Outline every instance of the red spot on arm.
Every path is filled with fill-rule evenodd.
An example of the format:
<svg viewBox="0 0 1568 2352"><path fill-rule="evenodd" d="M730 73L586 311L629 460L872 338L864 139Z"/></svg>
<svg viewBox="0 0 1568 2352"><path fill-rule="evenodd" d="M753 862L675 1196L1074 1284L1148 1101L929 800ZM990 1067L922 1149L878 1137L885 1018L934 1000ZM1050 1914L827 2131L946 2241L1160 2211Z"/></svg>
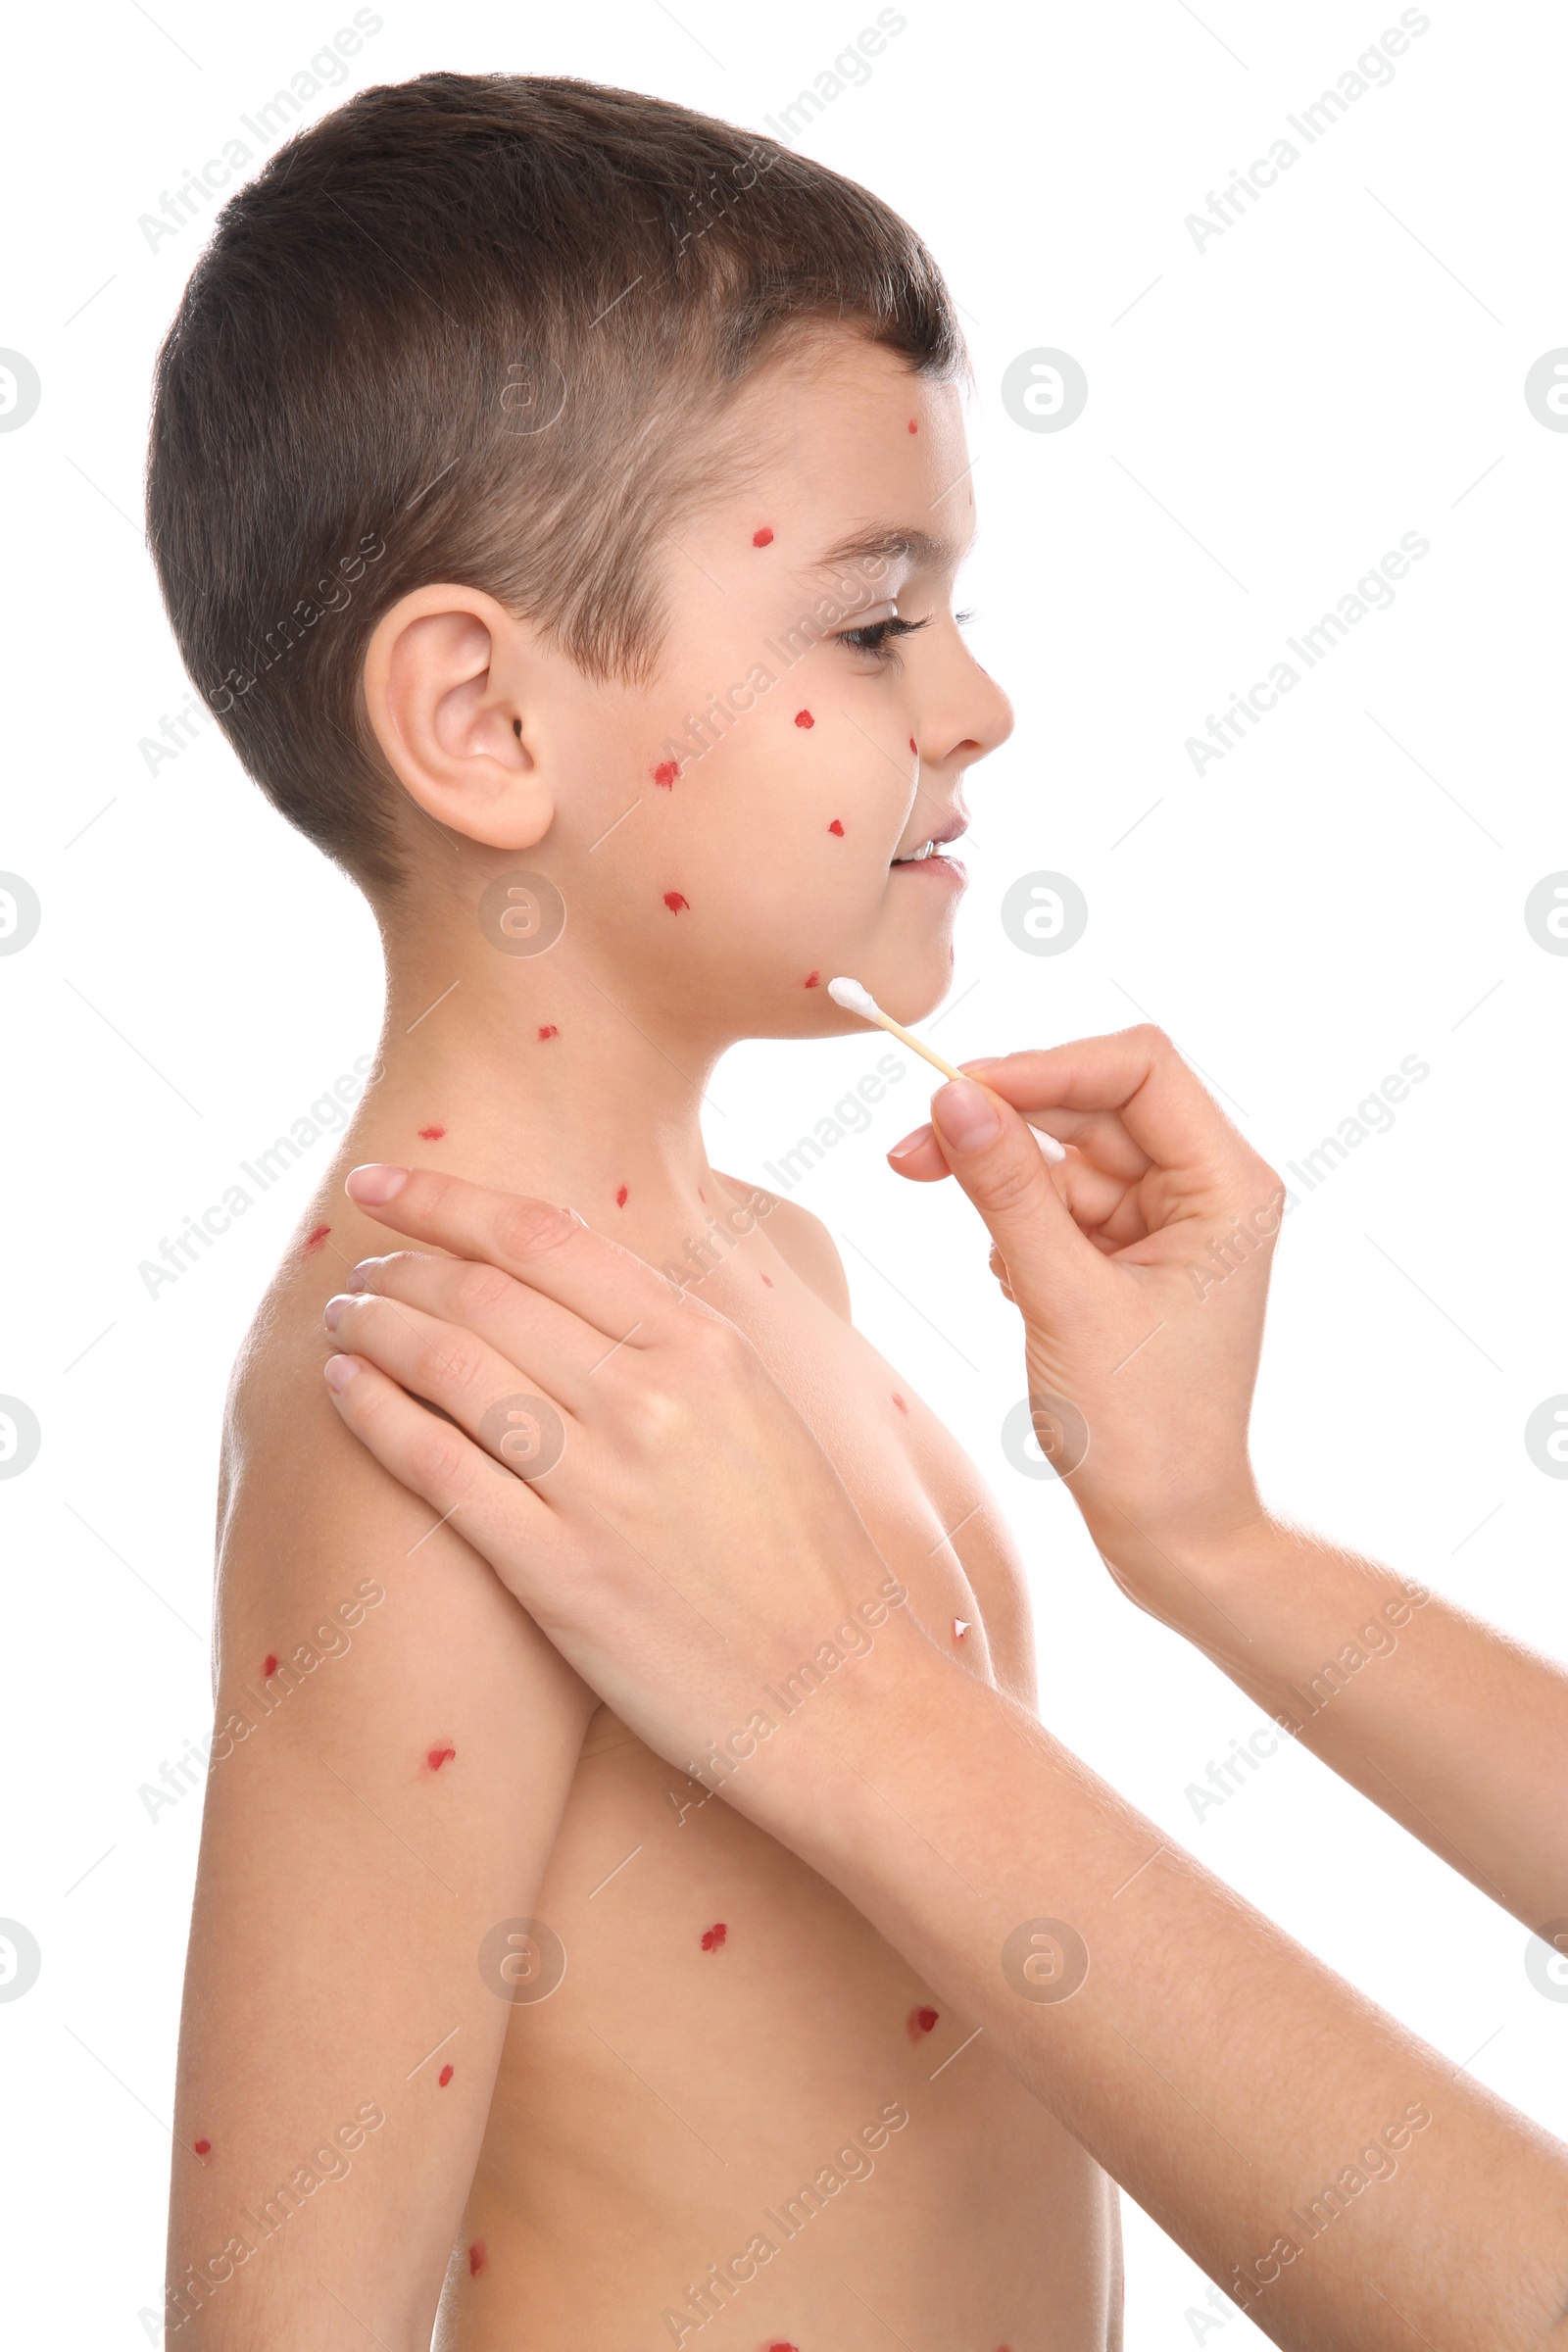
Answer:
<svg viewBox="0 0 1568 2352"><path fill-rule="evenodd" d="M331 1230L330 1225L324 1223L316 1227L307 1237L303 1246L304 1253L308 1255L314 1255L318 1253Z"/></svg>
<svg viewBox="0 0 1568 2352"><path fill-rule="evenodd" d="M795 714L794 722L799 728L809 729L814 725L814 717L808 710L802 710Z"/></svg>
<svg viewBox="0 0 1568 2352"><path fill-rule="evenodd" d="M623 1184L616 1189L615 1201L617 1207L624 1207L628 1198L628 1187Z"/></svg>
<svg viewBox="0 0 1568 2352"><path fill-rule="evenodd" d="M545 1042L559 1035L559 1027L553 1023L539 1026L537 1033L538 1041Z"/></svg>
<svg viewBox="0 0 1568 2352"><path fill-rule="evenodd" d="M211 2141L204 2137L196 2140L193 2144L195 2154L200 2158L205 2158L211 2151Z"/></svg>
<svg viewBox="0 0 1568 2352"><path fill-rule="evenodd" d="M845 834L845 828L841 819L836 818L830 822L828 828L829 832L836 837L843 838Z"/></svg>
<svg viewBox="0 0 1568 2352"><path fill-rule="evenodd" d="M721 1948L727 1940L727 1925L723 1923L716 1923L702 1934L701 1939L701 1948L706 1952Z"/></svg>
<svg viewBox="0 0 1568 2352"><path fill-rule="evenodd" d="M432 1746L427 1753L426 1760L431 1772L438 1772L446 1761L455 1759L457 1751L454 1746L448 1745Z"/></svg>
<svg viewBox="0 0 1568 2352"><path fill-rule="evenodd" d="M276 1654L269 1652L264 1660L263 1671L264 1680L269 1679L277 1671L278 1661Z"/></svg>
<svg viewBox="0 0 1568 2352"><path fill-rule="evenodd" d="M759 528L753 535L752 545L756 548L764 548L773 542L774 534L771 527L765 525Z"/></svg>
<svg viewBox="0 0 1568 2352"><path fill-rule="evenodd" d="M658 787L672 790L678 775L678 762L671 760L664 760L651 769L652 779Z"/></svg>
<svg viewBox="0 0 1568 2352"><path fill-rule="evenodd" d="M689 910L689 903L681 893L671 891L663 894L663 904L673 914L683 910Z"/></svg>
<svg viewBox="0 0 1568 2352"><path fill-rule="evenodd" d="M449 2063L443 2066L438 2078L438 2086L443 2087L447 2086L453 2079L455 2070L452 2064Z"/></svg>
<svg viewBox="0 0 1568 2352"><path fill-rule="evenodd" d="M893 1400L897 1408L907 1416L908 1410L907 1401L896 1391L893 1395Z"/></svg>
<svg viewBox="0 0 1568 2352"><path fill-rule="evenodd" d="M820 985L819 971L814 970L805 979L804 986L808 989L814 989Z"/></svg>
<svg viewBox="0 0 1568 2352"><path fill-rule="evenodd" d="M761 1280L765 1286L770 1288L774 1287L771 1278L764 1273L761 1273Z"/></svg>
<svg viewBox="0 0 1568 2352"><path fill-rule="evenodd" d="M421 1128L417 1131L420 1138L427 1141L435 1141L443 1139L447 1132L444 1126L432 1124Z"/></svg>
<svg viewBox="0 0 1568 2352"><path fill-rule="evenodd" d="M469 2246L467 2255L470 2277L477 2277L486 2268L486 2254L483 2240L475 2240Z"/></svg>
<svg viewBox="0 0 1568 2352"><path fill-rule="evenodd" d="M931 2032L939 2021L939 2012L928 2006L922 2006L911 2011L906 2022L906 2028L911 2041L916 2041Z"/></svg>

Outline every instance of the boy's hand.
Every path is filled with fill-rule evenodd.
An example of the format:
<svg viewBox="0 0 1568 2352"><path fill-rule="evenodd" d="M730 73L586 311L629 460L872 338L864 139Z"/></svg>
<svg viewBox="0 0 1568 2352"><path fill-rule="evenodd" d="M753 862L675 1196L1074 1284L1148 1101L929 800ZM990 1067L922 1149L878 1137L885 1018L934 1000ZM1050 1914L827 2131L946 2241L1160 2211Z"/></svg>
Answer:
<svg viewBox="0 0 1568 2352"><path fill-rule="evenodd" d="M715 1740L734 1766L766 1684L780 1683L826 1642L857 1657L871 1647L872 1625L906 1642L902 1596L831 1462L742 1333L703 1303L677 1294L641 1260L557 1208L432 1173L375 1166L353 1171L347 1189L366 1213L452 1255L404 1252L365 1261L324 1312L339 1349L324 1368L338 1412L378 1461L478 1550L574 1667L647 1742L681 1765L703 1760ZM766 1760L739 1776L742 1809L766 1802Z"/></svg>
<svg viewBox="0 0 1568 2352"><path fill-rule="evenodd" d="M954 1173L993 1234L992 1267L1025 1318L1027 1369L1038 1441L1069 1484L1106 1564L1133 1597L1169 1621L1189 1626L1201 1574L1264 1520L1248 1454L1248 1420L1260 1348L1270 1258L1286 1197L1285 1183L1249 1148L1158 1028L1147 1027L968 1066L983 1083L949 1084L933 1097L933 1121L889 1154L896 1171L926 1182ZM1066 1161L1049 1170L1020 1112L1039 1114L1068 1150Z"/></svg>

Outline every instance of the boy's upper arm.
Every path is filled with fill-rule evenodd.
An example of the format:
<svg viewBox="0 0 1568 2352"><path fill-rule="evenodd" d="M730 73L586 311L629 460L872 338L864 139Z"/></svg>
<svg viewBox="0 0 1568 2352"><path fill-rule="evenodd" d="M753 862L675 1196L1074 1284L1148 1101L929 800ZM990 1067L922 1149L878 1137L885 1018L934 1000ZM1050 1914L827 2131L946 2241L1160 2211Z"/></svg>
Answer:
<svg viewBox="0 0 1568 2352"><path fill-rule="evenodd" d="M425 2343L485 2124L511 2005L491 1948L529 1919L594 1700L482 1561L368 1457L332 1414L319 1384L319 1349L283 1344L239 1384L221 1547L217 1720L188 1962L176 2109L170 2280L177 2285L189 2262L208 2282L202 2317L176 2339L204 2346L361 2344L368 2328L394 2351Z"/></svg>

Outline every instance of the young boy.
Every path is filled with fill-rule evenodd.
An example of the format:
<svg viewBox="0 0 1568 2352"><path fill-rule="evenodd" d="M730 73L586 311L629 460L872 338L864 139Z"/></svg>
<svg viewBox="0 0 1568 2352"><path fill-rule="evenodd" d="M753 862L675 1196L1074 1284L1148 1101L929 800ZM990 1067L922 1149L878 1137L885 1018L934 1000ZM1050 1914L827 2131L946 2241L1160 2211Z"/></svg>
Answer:
<svg viewBox="0 0 1568 2352"><path fill-rule="evenodd" d="M151 536L181 653L269 796L366 888L386 941L388 1013L378 1067L236 1369L221 1485L217 1721L181 2038L170 2279L170 2340L200 2347L447 2347L611 2352L709 2340L784 2351L1099 2352L1121 2341L1115 2207L1087 2156L831 1887L640 1744L580 1684L472 1551L381 1471L333 1415L320 1378L330 1298L386 1235L345 1199L348 1166L411 1158L574 1208L742 1325L831 1452L909 1605L976 1674L1031 1698L1032 1642L1018 1563L972 1465L850 1322L843 1270L815 1219L710 1167L698 1116L713 1062L736 1039L847 1031L825 981L849 971L904 1018L929 1011L949 985L964 771L1007 735L1009 707L960 643L950 594L974 525L956 386L964 361L948 294L915 235L867 193L805 159L665 103L569 81L438 75L366 93L284 149L220 220L160 361L149 482Z"/></svg>

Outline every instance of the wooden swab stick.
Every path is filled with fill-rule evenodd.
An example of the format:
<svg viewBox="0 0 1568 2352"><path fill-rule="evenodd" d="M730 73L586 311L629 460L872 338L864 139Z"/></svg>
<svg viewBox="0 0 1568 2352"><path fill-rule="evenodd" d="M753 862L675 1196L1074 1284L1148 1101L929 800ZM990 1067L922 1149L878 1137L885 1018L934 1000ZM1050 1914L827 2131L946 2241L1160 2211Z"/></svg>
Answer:
<svg viewBox="0 0 1568 2352"><path fill-rule="evenodd" d="M924 1058L950 1081L961 1081L967 1076L883 1010L863 986L854 979L842 977L829 980L828 993L835 1003L899 1039L909 1049ZM1059 1161L1065 1158L1065 1150L1055 1138L1031 1120L1043 1155L1050 1161Z"/></svg>

